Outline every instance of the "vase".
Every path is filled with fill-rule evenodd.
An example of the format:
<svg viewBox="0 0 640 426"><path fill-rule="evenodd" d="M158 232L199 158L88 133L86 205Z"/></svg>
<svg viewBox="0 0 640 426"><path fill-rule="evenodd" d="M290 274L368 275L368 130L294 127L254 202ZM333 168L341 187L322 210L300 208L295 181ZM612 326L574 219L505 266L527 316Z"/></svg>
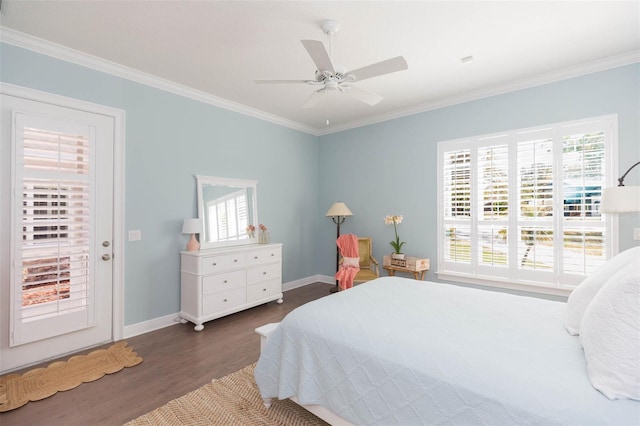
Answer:
<svg viewBox="0 0 640 426"><path fill-rule="evenodd" d="M392 259L405 259L405 254L403 253L392 253L391 256Z"/></svg>
<svg viewBox="0 0 640 426"><path fill-rule="evenodd" d="M268 244L269 242L269 235L268 231L260 231L258 235L258 243L261 244Z"/></svg>

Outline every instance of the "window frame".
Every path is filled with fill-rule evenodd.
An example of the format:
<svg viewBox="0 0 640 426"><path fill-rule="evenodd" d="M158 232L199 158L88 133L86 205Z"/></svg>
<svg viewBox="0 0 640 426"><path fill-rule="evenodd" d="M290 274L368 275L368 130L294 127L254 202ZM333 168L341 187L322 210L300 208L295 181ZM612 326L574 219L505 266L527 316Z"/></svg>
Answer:
<svg viewBox="0 0 640 426"><path fill-rule="evenodd" d="M531 272L519 270L513 262L501 270L497 267L483 265L477 258L479 223L487 221L480 216L478 190L480 177L477 169L479 160L478 151L484 147L507 143L509 148L507 159L510 172L507 177L510 188L517 188L518 180L517 168L518 154L514 147L531 135L550 136L553 142L553 176L555 181L562 176L561 159L563 152L563 136L587 131L604 130L605 136L604 187L612 186L617 181L618 165L618 118L615 114L519 129L437 142L437 272L438 279L539 293L566 296L584 279L585 275L564 273L558 270L558 261L564 251L563 238L554 238L554 267L552 271ZM471 249L469 264L449 262L445 261L445 246L448 240L445 236L445 226L453 222L464 223L464 219L445 219L445 152L470 149L470 175L471 213L467 222L471 230L469 238ZM508 255L513 259L517 259L518 226L520 222L517 212L519 191L509 191L508 200L510 211L507 219L499 222L507 222ZM605 260L618 253L619 238L617 215L604 215ZM554 232L562 232L565 223L563 185L553 185L553 216L551 221Z"/></svg>

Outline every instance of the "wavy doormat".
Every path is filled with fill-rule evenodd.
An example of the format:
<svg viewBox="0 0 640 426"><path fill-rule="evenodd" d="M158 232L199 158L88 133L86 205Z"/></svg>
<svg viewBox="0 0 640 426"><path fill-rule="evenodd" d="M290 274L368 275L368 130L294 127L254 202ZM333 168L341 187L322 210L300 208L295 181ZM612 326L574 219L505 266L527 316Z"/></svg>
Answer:
<svg viewBox="0 0 640 426"><path fill-rule="evenodd" d="M143 361L126 342L119 342L106 349L97 350L85 355L74 356L66 361L55 362L44 368L36 368L21 375L17 374L11 374L0 377L0 412L5 412L21 407L29 402L44 399L62 391L73 389L83 383L94 381L108 374L116 373L126 367L132 367L139 364Z"/></svg>
<svg viewBox="0 0 640 426"><path fill-rule="evenodd" d="M272 405L269 409L265 408L253 376L255 363L238 371L203 386L149 413L128 422L125 426L141 426L220 425L243 425L252 426L256 425L319 426L328 424L288 399L284 400L274 400Z"/></svg>

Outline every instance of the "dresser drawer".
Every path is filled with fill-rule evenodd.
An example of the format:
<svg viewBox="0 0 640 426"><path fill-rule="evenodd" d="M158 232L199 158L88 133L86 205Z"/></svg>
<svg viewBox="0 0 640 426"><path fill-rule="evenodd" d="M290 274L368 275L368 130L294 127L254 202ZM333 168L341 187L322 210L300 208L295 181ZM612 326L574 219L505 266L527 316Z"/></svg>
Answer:
<svg viewBox="0 0 640 426"><path fill-rule="evenodd" d="M207 256L202 258L202 267L201 269L203 274L208 274L226 271L245 267L246 263L245 253L233 253L233 254L214 256Z"/></svg>
<svg viewBox="0 0 640 426"><path fill-rule="evenodd" d="M252 266L267 263L277 262L281 260L281 247L272 247L262 250L258 250L252 251L247 253L247 266Z"/></svg>
<svg viewBox="0 0 640 426"><path fill-rule="evenodd" d="M244 270L236 271L205 276L203 278L203 283L202 290L204 295L212 293L246 286L246 274Z"/></svg>
<svg viewBox="0 0 640 426"><path fill-rule="evenodd" d="M251 302L255 301L269 297L273 295L280 294L282 289L281 279L279 278L266 281L257 284L251 285L247 287L247 302Z"/></svg>
<svg viewBox="0 0 640 426"><path fill-rule="evenodd" d="M203 315L213 314L211 313L221 312L243 304L246 302L246 288L238 288L230 290L206 295L203 299Z"/></svg>
<svg viewBox="0 0 640 426"><path fill-rule="evenodd" d="M270 264L262 265L247 269L247 285L251 285L260 282L276 278L281 278L281 263Z"/></svg>

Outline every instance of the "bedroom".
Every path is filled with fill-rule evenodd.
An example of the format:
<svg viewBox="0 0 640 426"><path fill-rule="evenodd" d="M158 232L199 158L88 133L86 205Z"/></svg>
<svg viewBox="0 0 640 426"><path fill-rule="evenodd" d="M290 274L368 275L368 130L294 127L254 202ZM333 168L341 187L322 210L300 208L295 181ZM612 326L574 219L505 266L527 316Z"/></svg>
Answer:
<svg viewBox="0 0 640 426"><path fill-rule="evenodd" d="M126 111L126 152L122 231L142 230L142 241L122 242L126 261L122 274L121 338L171 325L179 306L179 252L187 241L180 231L183 218L196 216L195 174L258 180L260 221L269 227L272 241L283 242L283 279L285 289L318 281L330 282L335 268L335 226L323 214L338 199L346 202L355 215L344 223L343 232L373 236L375 257L388 253L389 230L381 219L388 214L404 214L401 232L409 253L436 260L436 142L464 137L612 114L618 115L618 174L640 158L640 135L638 95L640 90L637 40L632 50L635 56L618 66L599 68L582 67L575 75L554 74L550 80L492 93L483 97L334 133L314 134L210 104L134 81L105 69L95 69L67 51L49 50L30 39L15 39L9 31L2 31L1 82L76 98ZM640 226L637 214L619 217L619 251L638 244L632 239L632 229ZM640 182L640 174L635 170L627 178L632 185ZM1 213L3 236L8 232L7 213ZM3 259L2 287L6 292L8 276ZM427 280L437 280L435 268L427 273ZM12 2L4 0L3 14L11 10ZM8 247L4 243L1 258L7 259ZM311 30L304 37L323 37ZM403 54L401 45L390 51ZM350 32L347 22L340 35ZM250 78L267 78L271 75L254 75ZM294 35L295 42L303 36Z"/></svg>

